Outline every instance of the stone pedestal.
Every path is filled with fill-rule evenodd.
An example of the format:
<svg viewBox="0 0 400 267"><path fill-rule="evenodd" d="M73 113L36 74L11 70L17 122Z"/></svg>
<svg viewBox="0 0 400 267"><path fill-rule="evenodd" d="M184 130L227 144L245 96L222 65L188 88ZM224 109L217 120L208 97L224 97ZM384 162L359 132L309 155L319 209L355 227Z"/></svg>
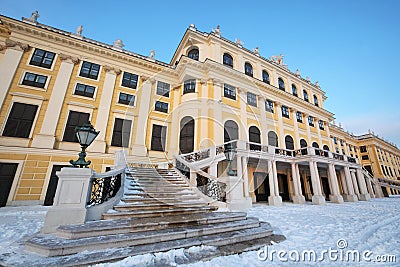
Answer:
<svg viewBox="0 0 400 267"><path fill-rule="evenodd" d="M320 195L316 195L312 196L312 203L316 205L325 205L326 203L324 196Z"/></svg>
<svg viewBox="0 0 400 267"><path fill-rule="evenodd" d="M221 180L227 184L226 193L226 197L227 205L230 211L246 211L247 209L252 207L252 199L249 197L244 197L243 188L243 180L241 177L233 176L230 176L226 177L222 177Z"/></svg>
<svg viewBox="0 0 400 267"><path fill-rule="evenodd" d="M371 199L371 196L368 194L360 194L359 196L359 200L363 201L367 201Z"/></svg>
<svg viewBox="0 0 400 267"><path fill-rule="evenodd" d="M282 205L282 200L281 196L269 196L268 199L268 204L271 206L282 206L283 204Z"/></svg>
<svg viewBox="0 0 400 267"><path fill-rule="evenodd" d="M349 202L354 202L358 201L358 199L357 195L345 195L345 200L347 200Z"/></svg>
<svg viewBox="0 0 400 267"><path fill-rule="evenodd" d="M90 179L93 174L93 170L88 168L79 168L67 167L56 173L59 178L56 195L55 196L53 207L47 212L44 225L40 232L47 233L54 232L58 226L68 224L80 224L85 222L86 216L86 205L89 195L89 191Z"/></svg>
<svg viewBox="0 0 400 267"><path fill-rule="evenodd" d="M344 203L344 200L342 196L340 195L329 195L329 197L330 201L335 203L342 204Z"/></svg>
<svg viewBox="0 0 400 267"><path fill-rule="evenodd" d="M292 198L293 203L298 204L304 204L305 202L305 197L302 195L294 195Z"/></svg>

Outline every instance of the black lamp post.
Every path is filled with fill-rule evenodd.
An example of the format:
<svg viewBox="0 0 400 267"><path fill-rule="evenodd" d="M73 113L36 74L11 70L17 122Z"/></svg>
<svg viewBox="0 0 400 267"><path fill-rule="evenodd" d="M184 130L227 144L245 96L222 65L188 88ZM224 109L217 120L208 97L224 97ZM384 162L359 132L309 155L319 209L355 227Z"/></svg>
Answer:
<svg viewBox="0 0 400 267"><path fill-rule="evenodd" d="M79 157L77 161L70 160L71 165L74 167L87 168L89 164L90 166L91 161L87 161L85 160L86 154L85 150L95 139L98 135L100 131L96 131L89 121L81 126L75 128L75 133L79 143L80 144L82 149L80 153L79 152Z"/></svg>
<svg viewBox="0 0 400 267"><path fill-rule="evenodd" d="M233 147L232 143L228 143L225 147L225 149L224 153L226 158L229 162L228 163L228 173L226 173L230 176L235 176L236 174L232 169L232 162L236 155L236 152L234 148Z"/></svg>

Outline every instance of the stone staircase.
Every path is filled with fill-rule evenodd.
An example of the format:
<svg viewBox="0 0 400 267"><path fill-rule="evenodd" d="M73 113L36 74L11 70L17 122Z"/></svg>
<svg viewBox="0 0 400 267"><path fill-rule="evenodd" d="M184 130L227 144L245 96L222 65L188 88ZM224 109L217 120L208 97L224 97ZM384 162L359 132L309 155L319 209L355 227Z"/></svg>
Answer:
<svg viewBox="0 0 400 267"><path fill-rule="evenodd" d="M60 226L54 234L39 234L28 240L25 244L25 249L42 255L41 259L36 262L41 266L66 266L85 265L119 260L125 257L157 252L164 252L173 249L204 245L216 247L206 255L187 257L184 262L189 262L221 255L228 255L258 248L273 241L277 242L283 240L283 236L274 235L270 225L265 222L261 222L256 218L246 217L246 213L240 212L215 212L217 208L210 205L198 195L180 175L174 169L134 168L129 168L126 173L124 197L114 208L103 215L103 220L87 222L80 225L68 225ZM30 261L28 265L35 266L35 262Z"/></svg>

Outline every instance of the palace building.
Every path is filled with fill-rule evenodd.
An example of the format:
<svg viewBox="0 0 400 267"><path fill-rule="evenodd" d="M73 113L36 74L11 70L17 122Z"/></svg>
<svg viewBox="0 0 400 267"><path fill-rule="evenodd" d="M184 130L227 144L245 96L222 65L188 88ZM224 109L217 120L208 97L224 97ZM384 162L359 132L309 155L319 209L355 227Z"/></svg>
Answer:
<svg viewBox="0 0 400 267"><path fill-rule="evenodd" d="M169 162L171 166L186 165L182 170L194 184L200 184L202 175L218 178L226 175L227 160L220 152L228 147L235 149L236 155L232 163L233 172L241 179L246 208L255 202L267 202L271 205L280 205L283 201L323 203L327 201L337 202L362 200L399 193L400 165L400 149L371 133L356 137L333 124L334 114L324 108L326 94L319 85L300 75L299 71L291 72L283 62L282 56L262 57L257 48L253 51L246 49L239 41L233 42L221 36L219 27L209 33L199 31L193 24L188 28L169 63L158 61L153 52L148 57L125 50L122 40L117 40L111 45L92 40L82 35L82 28L72 33L39 23L36 16L17 20L0 15L0 206L15 205L52 204L57 185L56 171L69 164L69 159L76 159L80 148L75 135L75 127L89 121L100 134L88 150L88 157L92 162L91 167L97 172L104 172L114 165L114 152L125 149L128 162L150 162L155 164Z"/></svg>

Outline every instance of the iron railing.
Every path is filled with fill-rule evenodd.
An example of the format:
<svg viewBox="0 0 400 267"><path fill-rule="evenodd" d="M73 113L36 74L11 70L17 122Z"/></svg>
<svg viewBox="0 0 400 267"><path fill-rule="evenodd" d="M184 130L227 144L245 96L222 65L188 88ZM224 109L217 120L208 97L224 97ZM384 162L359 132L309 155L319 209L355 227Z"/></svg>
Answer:
<svg viewBox="0 0 400 267"><path fill-rule="evenodd" d="M115 170L111 171L101 174L96 174L91 178L89 187L91 190L89 198L87 204L88 207L101 204L105 202L115 196L121 187L125 169L121 169L119 170Z"/></svg>

